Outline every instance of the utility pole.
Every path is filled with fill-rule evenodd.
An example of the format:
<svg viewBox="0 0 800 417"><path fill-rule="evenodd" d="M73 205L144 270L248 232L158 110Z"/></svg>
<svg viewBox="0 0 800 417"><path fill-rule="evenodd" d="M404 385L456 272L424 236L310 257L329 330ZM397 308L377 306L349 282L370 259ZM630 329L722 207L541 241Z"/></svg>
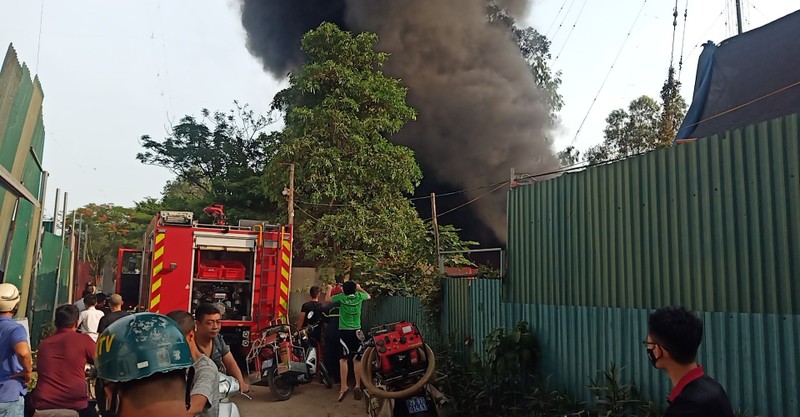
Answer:
<svg viewBox="0 0 800 417"><path fill-rule="evenodd" d="M434 229L435 242L436 258L439 264L440 269L440 273L444 272L443 262L441 262L439 230L438 223L438 218L436 204L436 197L435 193L431 193L431 197L432 217Z"/></svg>
<svg viewBox="0 0 800 417"><path fill-rule="evenodd" d="M295 164L290 162L289 167L289 184L288 207L288 221L289 225L294 225L294 188L295 168Z"/></svg>
<svg viewBox="0 0 800 417"><path fill-rule="evenodd" d="M737 17L737 24L738 34L742 34L742 17L741 4L741 0L735 0L736 11Z"/></svg>
<svg viewBox="0 0 800 417"><path fill-rule="evenodd" d="M61 236L61 243L58 258L58 265L56 271L55 293L53 306L59 305L59 296L61 285L62 273L64 272L62 267L65 241L66 214L68 199L68 193L64 192L64 199L61 226L62 233ZM57 218L58 214L58 208L57 206L54 218L54 225L53 229L55 230L55 227L58 222ZM54 307L52 316L55 320L55 309ZM69 295L66 302L71 303ZM70 288L68 284L67 288L68 292ZM57 202L58 200L58 194L57 196Z"/></svg>

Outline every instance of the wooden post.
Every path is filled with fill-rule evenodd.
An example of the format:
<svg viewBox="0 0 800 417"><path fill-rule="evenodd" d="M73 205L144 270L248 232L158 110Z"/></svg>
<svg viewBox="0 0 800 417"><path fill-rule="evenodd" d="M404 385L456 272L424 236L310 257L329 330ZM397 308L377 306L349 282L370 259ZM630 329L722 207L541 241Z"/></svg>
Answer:
<svg viewBox="0 0 800 417"><path fill-rule="evenodd" d="M295 170L295 166L292 162L289 166L289 184L288 207L288 223L293 226L294 223L294 186Z"/></svg>

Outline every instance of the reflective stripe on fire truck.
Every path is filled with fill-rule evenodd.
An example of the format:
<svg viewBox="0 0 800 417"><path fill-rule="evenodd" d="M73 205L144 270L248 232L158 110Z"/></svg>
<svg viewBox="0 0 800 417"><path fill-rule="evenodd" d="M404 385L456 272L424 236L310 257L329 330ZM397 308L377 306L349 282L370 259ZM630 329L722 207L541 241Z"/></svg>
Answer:
<svg viewBox="0 0 800 417"><path fill-rule="evenodd" d="M150 306L149 311L159 313L160 293L160 289L162 285L163 256L164 254L164 243L165 233L160 232L155 234L155 241L153 251L153 257L152 282L150 290Z"/></svg>
<svg viewBox="0 0 800 417"><path fill-rule="evenodd" d="M291 255L291 240L283 240L281 248L281 256L279 282L279 305L277 309L277 317L281 319L282 322L288 322L288 296L290 287Z"/></svg>

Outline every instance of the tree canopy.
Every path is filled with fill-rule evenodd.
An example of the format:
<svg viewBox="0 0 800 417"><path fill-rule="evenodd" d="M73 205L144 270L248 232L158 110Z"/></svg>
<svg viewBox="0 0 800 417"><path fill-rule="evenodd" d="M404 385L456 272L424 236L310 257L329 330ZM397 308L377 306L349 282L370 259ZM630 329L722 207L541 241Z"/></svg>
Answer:
<svg viewBox="0 0 800 417"><path fill-rule="evenodd" d="M306 255L324 266L334 266L344 275L356 272L374 271L404 257L411 247L425 237L424 225L406 196L414 191L421 178L421 172L411 149L390 143L386 138L415 117L415 111L405 103L406 89L399 80L391 78L380 72L389 55L375 50L377 36L368 32L354 36L331 24L324 24L304 36L301 47L308 57L307 63L289 76L289 87L276 95L273 107L285 115L285 129L272 135L277 145L275 161L269 168L268 187L275 190L275 183L285 184L286 168L279 164L294 163L296 168L295 202L298 206L300 244Z"/></svg>
<svg viewBox="0 0 800 417"><path fill-rule="evenodd" d="M272 219L278 208L262 193L261 178L268 162L272 157L275 147L265 129L274 121L268 117L256 114L246 105L236 103L236 109L226 113L201 109L201 120L187 114L171 130L168 136L162 140L157 140L148 135L142 136L141 141L144 151L137 154L137 158L141 163L165 167L175 174L177 178L166 185L161 203L164 208L176 210L193 210L199 215L203 207L216 203L229 207L228 216L233 219L243 218Z"/></svg>

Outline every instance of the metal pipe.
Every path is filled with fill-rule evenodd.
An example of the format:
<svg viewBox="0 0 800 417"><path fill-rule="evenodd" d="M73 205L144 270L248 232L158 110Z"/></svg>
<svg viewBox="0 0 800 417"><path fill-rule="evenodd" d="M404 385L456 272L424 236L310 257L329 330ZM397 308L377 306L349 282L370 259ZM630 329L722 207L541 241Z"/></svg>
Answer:
<svg viewBox="0 0 800 417"><path fill-rule="evenodd" d="M56 319L55 318L55 311L58 304L59 294L61 285L62 263L64 248L64 243L65 237L63 232L64 232L66 216L66 209L68 201L68 193L64 192L64 198L62 222L62 226L61 245L58 258L58 265L56 271L55 294L53 304L52 320ZM54 230L58 212L56 209L56 215L54 218Z"/></svg>
<svg viewBox="0 0 800 417"><path fill-rule="evenodd" d="M38 235L36 238L34 250L34 259L31 277L31 283L28 296L27 315L31 321L35 310L35 305L38 277L38 273L41 261L41 248L44 232L45 202L48 178L50 174L46 171L42 171L42 184L40 190L39 200L40 204L40 215L38 220Z"/></svg>
<svg viewBox="0 0 800 417"><path fill-rule="evenodd" d="M444 254L448 254L469 253L494 252L501 252L505 249L501 248L490 248L488 249L471 249L467 250L447 251L442 251L439 253Z"/></svg>
<svg viewBox="0 0 800 417"><path fill-rule="evenodd" d="M52 232L53 234L57 234L58 222L58 216L60 200L61 195L60 188L56 188L56 193L53 217L53 223Z"/></svg>

